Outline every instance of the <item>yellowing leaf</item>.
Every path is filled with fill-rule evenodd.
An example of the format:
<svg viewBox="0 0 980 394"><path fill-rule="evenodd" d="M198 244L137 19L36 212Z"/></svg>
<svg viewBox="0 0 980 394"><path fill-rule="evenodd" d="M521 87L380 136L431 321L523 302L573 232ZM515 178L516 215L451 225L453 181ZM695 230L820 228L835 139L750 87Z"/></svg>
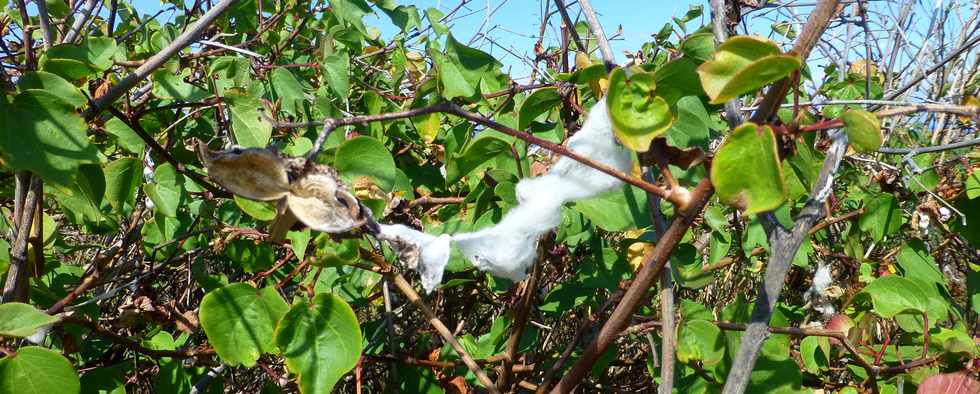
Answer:
<svg viewBox="0 0 980 394"><path fill-rule="evenodd" d="M614 131L619 140L630 149L641 152L648 151L651 140L667 131L673 122L673 118L668 104L662 97L656 95L656 85L653 73L635 73L628 78L623 69L615 69L611 76L607 104Z"/></svg>
<svg viewBox="0 0 980 394"><path fill-rule="evenodd" d="M711 180L721 201L743 210L746 215L772 210L780 206L786 198L786 190L776 149L776 142L772 130L767 126L760 127L753 123L747 122L738 127L728 136L719 149L712 164L711 171Z"/></svg>
<svg viewBox="0 0 980 394"><path fill-rule="evenodd" d="M729 39L719 47L711 60L704 63L697 69L703 88L711 99L710 103L719 104L783 78L800 67L801 61L798 57L783 54L776 43L764 38L753 36L737 36Z"/></svg>

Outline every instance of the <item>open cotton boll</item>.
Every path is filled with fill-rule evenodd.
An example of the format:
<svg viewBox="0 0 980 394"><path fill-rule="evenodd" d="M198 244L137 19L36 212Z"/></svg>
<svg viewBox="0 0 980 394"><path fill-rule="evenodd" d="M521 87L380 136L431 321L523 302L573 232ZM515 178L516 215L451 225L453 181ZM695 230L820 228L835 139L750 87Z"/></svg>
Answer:
<svg viewBox="0 0 980 394"><path fill-rule="evenodd" d="M547 173L536 178L521 180L516 187L518 205L510 210L498 224L478 231L452 235L451 240L477 268L496 276L518 281L523 279L536 257L536 248L539 237L561 223L561 206L568 202L592 197L620 186L621 182L616 178L567 157L560 157ZM606 164L627 173L632 167L631 153L616 142L604 99L600 100L591 110L581 130L568 140L568 148L583 156ZM445 235L437 237L397 225L382 227L382 236L414 244L421 250L418 266L426 292L430 292L440 281L449 256L450 237Z"/></svg>

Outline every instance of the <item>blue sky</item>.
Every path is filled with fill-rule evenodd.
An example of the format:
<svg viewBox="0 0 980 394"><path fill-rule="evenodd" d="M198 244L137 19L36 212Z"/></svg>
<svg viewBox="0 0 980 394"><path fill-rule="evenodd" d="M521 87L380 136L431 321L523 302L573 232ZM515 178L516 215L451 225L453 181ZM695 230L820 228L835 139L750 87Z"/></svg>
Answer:
<svg viewBox="0 0 980 394"><path fill-rule="evenodd" d="M513 78L527 77L531 69L507 50L533 59L533 46L537 39L542 13L540 1L524 0L472 0L455 15L469 15L452 22L451 30L458 40L468 42L486 18L488 2L491 10L496 9L482 30L496 43L478 39L472 45L492 54L511 69ZM607 35L613 37L622 26L622 34L614 39L611 43L619 61L624 61L622 50L636 50L674 16L683 15L691 4L701 4L707 9L707 1L645 1L593 0L592 4L599 16ZM459 0L423 0L419 1L399 1L398 4L415 5L420 12L433 6L447 12L459 4ZM383 13L365 16L365 24L379 28L386 39L392 37L397 30ZM164 6L159 0L135 0L134 5L144 14L153 14ZM547 29L545 33L545 45L558 43L557 28L560 16L556 14L552 16L554 29ZM585 18L578 14L578 5L570 5L572 19ZM701 25L701 21L690 21L691 29ZM172 17L172 13L166 13L159 18L166 20ZM566 0L566 4L572 4L574 0ZM702 18L707 21L707 13ZM555 10L552 2L551 11Z"/></svg>

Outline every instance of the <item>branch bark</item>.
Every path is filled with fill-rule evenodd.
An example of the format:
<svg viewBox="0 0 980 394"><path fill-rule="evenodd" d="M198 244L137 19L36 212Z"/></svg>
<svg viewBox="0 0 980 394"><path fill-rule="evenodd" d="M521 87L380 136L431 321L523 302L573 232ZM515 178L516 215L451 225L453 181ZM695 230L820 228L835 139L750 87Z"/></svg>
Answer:
<svg viewBox="0 0 980 394"><path fill-rule="evenodd" d="M112 87L103 95L94 99L90 106L83 114L86 120L92 120L117 99L164 64L169 59L198 39L211 24L225 11L240 0L223 0L207 11L204 15L166 47L151 57L143 64Z"/></svg>
<svg viewBox="0 0 980 394"><path fill-rule="evenodd" d="M567 375L563 377L551 392L556 393L569 393L586 376L590 373L592 367L601 355L628 324L632 314L639 306L646 293L657 280L672 252L682 239L684 234L699 214L713 193L713 189L709 179L705 178L700 182L691 195L691 202L687 210L679 210L672 222L652 251L643 258L642 264L633 282L593 342L586 347L583 353Z"/></svg>

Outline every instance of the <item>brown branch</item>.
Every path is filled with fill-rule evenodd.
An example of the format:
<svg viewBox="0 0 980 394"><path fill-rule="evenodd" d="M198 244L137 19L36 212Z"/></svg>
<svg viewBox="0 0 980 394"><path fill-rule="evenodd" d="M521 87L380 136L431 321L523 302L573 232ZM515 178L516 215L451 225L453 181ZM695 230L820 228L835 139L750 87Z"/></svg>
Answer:
<svg viewBox="0 0 980 394"><path fill-rule="evenodd" d="M587 47L580 38L575 27L574 23L571 19L568 13L567 8L563 0L555 0L556 5L564 23L575 44L579 51L583 52L587 52Z"/></svg>
<svg viewBox="0 0 980 394"><path fill-rule="evenodd" d="M601 25L595 12L591 6L589 0L578 0L580 7L585 15L591 32L595 37L602 56L607 68L610 69L614 67L616 63L615 56L607 39Z"/></svg>
<svg viewBox="0 0 980 394"><path fill-rule="evenodd" d="M468 368L471 371L490 393L499 393L494 383L489 378L476 362L466 351L449 329L421 299L418 294L401 274L389 271L386 275L390 278L397 289L403 293L409 301L419 309L444 340L447 341L460 357Z"/></svg>
<svg viewBox="0 0 980 394"><path fill-rule="evenodd" d="M27 300L27 244L37 211L36 207L42 198L41 193L41 179L35 175L30 177L30 182L21 209L21 214L19 218L14 218L16 223L18 223L16 236L10 250L10 262L5 283L2 294L2 302L23 302Z"/></svg>
<svg viewBox="0 0 980 394"><path fill-rule="evenodd" d="M444 102L435 105L403 111L372 115L365 115L342 118L330 118L315 121L294 123L281 123L275 124L275 128L284 129L306 128L322 126L323 130L319 134L307 158L310 162L314 162L329 134L338 127L343 126L409 118L438 112L453 114L474 123L479 124L536 145L558 154L575 160L587 166L607 174L662 198L670 202L680 209L684 209L689 203L691 199L689 194L683 189L673 189L667 190L645 181L638 177L625 173L602 162L594 160L570 150L565 147L540 138L523 131L514 129L482 116L465 110L454 103ZM672 193L676 190L683 190L684 192Z"/></svg>
<svg viewBox="0 0 980 394"><path fill-rule="evenodd" d="M497 388L502 392L507 391L511 379L511 375L521 338L523 334L535 299L538 292L538 283L542 270L542 266L546 261L549 249L553 246L552 236L550 232L539 238L538 251L538 259L533 265L531 273L524 285L520 300L513 308L514 312L514 320L511 325L511 331L504 354L502 369L497 382Z"/></svg>
<svg viewBox="0 0 980 394"><path fill-rule="evenodd" d="M557 384L551 393L569 393L591 370L592 366L629 323L631 316L641 303L646 293L655 283L673 251L679 243L690 226L706 204L713 192L710 180L706 178L700 182L691 195L691 202L686 210L678 210L676 216L653 250L644 256L642 264L633 282L607 321L600 330L595 340L586 347L584 352L565 377Z"/></svg>
<svg viewBox="0 0 980 394"><path fill-rule="evenodd" d="M211 7L205 14L167 46L152 56L143 64L112 87L103 95L94 99L90 107L83 113L85 120L92 120L108 107L117 99L138 83L150 75L153 71L162 66L165 62L198 39L204 32L222 13L235 4L239 0L223 0Z"/></svg>
<svg viewBox="0 0 980 394"><path fill-rule="evenodd" d="M443 197L423 196L410 201L406 204L410 207L421 205L436 205L453 204L457 204L461 203L465 201L465 197Z"/></svg>
<svg viewBox="0 0 980 394"><path fill-rule="evenodd" d="M413 305L420 310L429 322L449 345L455 350L469 370L471 371L490 393L499 394L496 386L462 346L453 333L436 315L421 298L408 281L389 264L381 255L365 249L360 249L361 257L371 261L383 270L381 271Z"/></svg>
<svg viewBox="0 0 980 394"><path fill-rule="evenodd" d="M807 59L810 52L819 40L836 10L838 4L838 0L820 0L810 16L791 52L803 59ZM792 83L792 78L784 78L771 87L751 119L754 123L765 124L771 116L775 115L780 104L784 101Z"/></svg>

